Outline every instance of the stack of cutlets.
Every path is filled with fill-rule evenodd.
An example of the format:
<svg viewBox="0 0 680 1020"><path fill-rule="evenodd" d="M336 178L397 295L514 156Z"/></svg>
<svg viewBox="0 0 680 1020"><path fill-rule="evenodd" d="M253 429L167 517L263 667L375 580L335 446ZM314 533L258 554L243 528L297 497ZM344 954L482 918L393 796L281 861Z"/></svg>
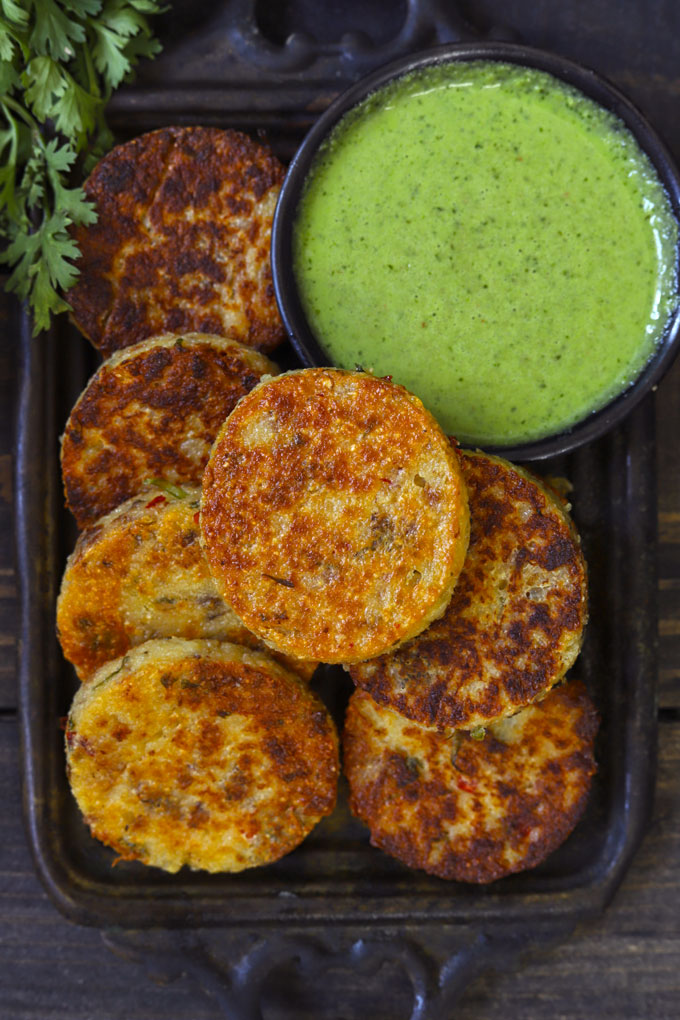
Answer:
<svg viewBox="0 0 680 1020"><path fill-rule="evenodd" d="M62 461L66 499L83 531L68 562L58 602L58 637L81 682L66 727L67 762L72 789L93 835L127 858L175 871L183 865L213 871L236 871L275 860L296 846L334 806L339 768L337 733L328 711L306 683L318 662L343 664L356 685L345 719L343 746L353 812L370 828L371 842L407 864L447 879L483 883L538 864L565 839L583 812L594 769L593 746L598 717L582 684L564 679L580 650L587 614L586 567L565 500L541 480L497 457L458 449L414 395L388 379L326 367L283 373L264 355L282 336L268 274L269 223L283 172L270 153L234 132L168 128L119 147L99 165L86 189L98 206L99 221L80 237L83 276L70 296L75 322L108 355L76 405L64 431Z"/></svg>
<svg viewBox="0 0 680 1020"><path fill-rule="evenodd" d="M210 566L219 590L242 619L270 645L295 655L312 655L326 662L345 662L358 689L351 699L344 730L344 760L354 812L369 826L372 842L405 862L443 877L483 883L539 863L567 837L583 810L594 771L593 745L598 717L583 686L561 683L579 653L587 616L586 569L578 538L563 497L532 475L499 458L456 449L415 399L389 381L333 369L312 369L271 379L246 395L219 431L203 480L201 523Z"/></svg>
<svg viewBox="0 0 680 1020"><path fill-rule="evenodd" d="M536 865L565 840L583 812L595 767L593 744L598 725L597 713L582 683L563 679L579 653L587 614L586 568L578 537L562 497L535 477L499 458L461 450L460 457L469 495L471 538L465 565L445 614L421 634L392 653L349 667L357 689L351 699L343 733L344 763L350 785L352 809L370 828L372 843L410 865L447 879L484 883Z"/></svg>
<svg viewBox="0 0 680 1020"><path fill-rule="evenodd" d="M67 503L83 531L67 563L57 607L58 632L65 656L73 663L81 683L68 718L66 738L69 779L91 833L124 857L174 871L183 865L213 871L235 871L272 861L291 850L336 803L338 740L333 720L307 683L317 663L271 652L243 625L217 591L199 537L200 484L214 438L230 411L262 378L278 374L279 368L262 353L283 338L268 270L271 217L284 170L267 149L236 133L202 129L167 129L119 147L97 166L85 189L98 208L99 221L79 238L83 255L80 282L69 295L76 324L109 357L96 372L71 413L62 441L62 469Z"/></svg>

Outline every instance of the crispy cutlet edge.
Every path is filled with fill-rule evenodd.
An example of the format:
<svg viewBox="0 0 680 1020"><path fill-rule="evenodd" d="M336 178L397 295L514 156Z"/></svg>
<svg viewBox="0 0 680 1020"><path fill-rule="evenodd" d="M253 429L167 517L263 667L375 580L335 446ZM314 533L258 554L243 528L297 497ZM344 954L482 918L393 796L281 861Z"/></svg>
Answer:
<svg viewBox="0 0 680 1020"><path fill-rule="evenodd" d="M463 448L453 436L448 439L461 457L490 460L516 473L540 490L568 528L570 536L579 552L579 562L583 572L583 617L576 649L550 685L542 688L527 701L470 728L486 727L516 714L525 708L540 701L558 685L562 683L579 656L584 643L589 616L588 589L588 565L582 550L581 537L570 514L570 506L560 491L532 471L516 464L498 455L487 453L483 450ZM471 727L464 726L456 727L451 723L428 723L405 714L392 700L376 698L376 692L369 686L357 682L350 667L362 663L348 662L342 664L349 673L356 688L365 691L379 707L390 708L416 724L436 732L464 732ZM399 645L385 653L389 655L398 650ZM384 668L378 670L381 675L385 673ZM441 617L442 612L439 617L435 617L430 623Z"/></svg>
<svg viewBox="0 0 680 1020"><path fill-rule="evenodd" d="M450 464L455 464L455 474L458 482L459 528L456 544L456 555L444 593L425 616L417 622L411 630L390 647L378 654L387 654L394 651L424 631L433 622L443 616L450 601L467 554L470 535L470 518L467 488L459 456L460 451L455 443L446 442L447 436L442 433L445 441L442 446L442 451L448 458ZM365 656L361 658L335 658L331 660L282 649L259 633L249 624L245 622L223 592L219 580L215 578L222 597L245 627L253 632L266 645L275 651L295 658L319 660L328 664L348 666L367 660ZM311 368L301 368L281 373L287 377L318 371L332 372L348 376L363 376L373 379L381 379L368 372L343 369L335 367L318 366ZM434 416L426 409L418 397L398 383L390 383L405 395L413 405L420 409L425 417L432 422L438 431L443 432ZM212 445L208 461L211 462L226 430L229 418L226 418ZM239 400L232 411L246 398L250 399L261 388L272 380L264 376L261 381ZM209 545L206 541L204 530L200 525L200 540L212 572L209 553ZM205 494L205 489L202 485L200 519L202 522Z"/></svg>
<svg viewBox="0 0 680 1020"><path fill-rule="evenodd" d="M138 221L139 228L151 241L151 236L146 225L146 217L166 179L171 158L176 145L177 134L188 129L182 128L164 127L137 137L149 138L162 135L169 136L171 141L157 184L150 201L145 208L144 214ZM109 306L104 314L99 330L100 337L97 341L77 320L75 310L69 302L67 292L64 297L69 308L69 321L92 345L104 358L116 352L108 351L102 341L115 304L113 291ZM84 183L83 188L89 200L95 203L96 212L96 199L91 197L88 190L88 185L95 185L103 167L108 164L117 150L129 143L123 143L115 147L100 160ZM79 274L74 286L78 285L82 271L76 262Z"/></svg>
<svg viewBox="0 0 680 1020"><path fill-rule="evenodd" d="M82 713L90 710L100 697L104 697L110 684L134 675L151 652L151 664L154 664L154 654L163 648L174 648L177 652L176 662L203 658L213 662L242 665L248 669L260 670L282 683L284 690L292 684L310 716L315 720L313 725L304 731L309 740L320 740L328 743L328 803L321 811L317 796L310 802L313 808L310 817L314 819L301 839L268 859L249 863L242 868L207 867L189 865L194 870L235 873L245 868L260 867L273 862L290 853L304 840L322 819L332 813L337 803L338 783L341 771L339 733L332 715L319 695L301 677L281 663L269 657L265 651L252 649L232 642L222 642L209 639L189 639L170 637L153 639L128 650L125 654L101 666L93 676L93 683L80 686L71 701L67 718L64 737L67 775L73 796L92 837L118 853L115 863L120 859L138 860L146 866L158 867L175 874L177 870L150 860L144 860L136 854L127 855L120 853L120 848L101 831L94 831L91 821L81 804L70 776L70 757ZM321 727L316 721L319 715L324 719ZM242 687L237 677L233 679L237 687Z"/></svg>
<svg viewBox="0 0 680 1020"><path fill-rule="evenodd" d="M537 842L519 864L510 868L500 866L494 869L475 867L474 862L449 859L447 867L430 867L422 863L417 854L410 854L404 844L388 833L387 839L375 834L370 820L360 806L360 799L356 794L345 764L345 744L357 743L355 734L350 727L350 711L346 714L341 736L342 767L350 788L349 806L352 814L368 827L370 844L378 849L395 857L408 867L423 871L447 881L458 881L474 884L487 884L536 867L563 844L573 831L585 811L597 770L597 761L595 757L595 742L601 722L600 714L584 682L564 676L551 688L543 692L538 700L542 700L559 686L564 688L574 709L580 713L574 731L583 746L580 753L586 757L585 768L581 770L580 793L570 809L560 815L560 824L556 832L554 827ZM360 706L363 701L373 701L369 692L358 688L352 693L350 704L355 706L351 711L360 721L360 726L371 726L364 718ZM409 719L409 725L437 734L443 740L470 738L470 731L457 731L450 735ZM370 746L365 736L361 733L358 740L359 749L370 755ZM376 703L377 710L400 713L391 706L382 706ZM531 706L533 702L516 710L513 715L521 713Z"/></svg>
<svg viewBox="0 0 680 1020"><path fill-rule="evenodd" d="M224 351L231 350L242 357L254 371L261 373L261 379L268 379L280 374L281 368L265 354L233 338L224 337L220 335L196 332L187 333L164 333L139 341L135 344L115 351L99 365L91 375L71 410L63 431L59 437L60 463L65 505L75 519L80 530L94 526L97 520L81 520L70 502L67 484L67 477L64 467L64 444L67 432L74 416L77 412L93 384L107 371L115 372L125 362L150 351L159 346L170 349L182 343L197 347L203 346Z"/></svg>
<svg viewBox="0 0 680 1020"><path fill-rule="evenodd" d="M582 548L582 539L571 514L571 504L566 497L566 492L574 491L571 482L565 477L556 478L554 485L549 478L544 478L529 467L516 464L499 455L489 454L479 450L460 449L460 454L472 456L482 456L508 466L529 482L537 486L556 510L568 528L571 537L579 551L584 580L584 596L583 619L576 658L582 648L589 619L589 581L588 564ZM564 670L551 687L545 690L548 691L563 679L573 664L573 662ZM565 487L565 493L559 490Z"/></svg>
<svg viewBox="0 0 680 1020"><path fill-rule="evenodd" d="M246 143L254 147L281 166L283 173L285 168L278 159L269 145L254 139L246 133L232 128L220 128L202 125L189 125L185 126L168 126L144 133L131 141L143 138L147 141L160 136L169 137L171 141L154 191L137 223L140 230L150 242L153 237L147 225L148 214L168 176L169 167L180 138L206 132ZM69 310L69 321L92 345L105 358L124 348L114 347L104 342L107 327L115 305L115 297L113 293L108 307L103 316L98 328L99 339L95 339L92 331L88 331L78 320L76 311L68 301L69 290L64 296ZM103 167L108 164L118 150L129 143L125 142L115 147L101 159L83 185L89 199L96 202L88 193L88 184L95 186ZM272 351L285 337L285 332L281 326L280 337L272 342L249 345L254 350ZM79 268L79 277L70 290L77 286L81 271Z"/></svg>

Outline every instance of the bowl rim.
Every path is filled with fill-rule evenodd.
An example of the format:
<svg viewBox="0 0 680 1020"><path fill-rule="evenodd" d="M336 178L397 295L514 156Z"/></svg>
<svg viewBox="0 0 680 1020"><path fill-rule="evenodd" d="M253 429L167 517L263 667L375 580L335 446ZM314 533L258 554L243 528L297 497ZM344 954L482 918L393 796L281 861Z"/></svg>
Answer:
<svg viewBox="0 0 680 1020"><path fill-rule="evenodd" d="M274 290L284 326L294 349L305 367L332 364L309 325L300 300L292 265L292 237L295 214L309 170L321 145L340 120L352 109L371 94L404 75L432 66L461 61L479 61L512 63L546 72L580 91L623 121L653 165L665 190L680 231L680 174L668 149L642 112L614 85L593 70L555 53L520 44L498 41L447 43L403 56L371 72L337 96L311 128L291 161L279 195L272 224L271 259ZM534 460L559 455L600 437L622 421L647 394L658 385L680 349L680 301L669 319L655 351L633 382L608 402L568 428L537 439L503 445L478 443L479 448L513 459ZM680 284L680 240L676 248L676 279Z"/></svg>

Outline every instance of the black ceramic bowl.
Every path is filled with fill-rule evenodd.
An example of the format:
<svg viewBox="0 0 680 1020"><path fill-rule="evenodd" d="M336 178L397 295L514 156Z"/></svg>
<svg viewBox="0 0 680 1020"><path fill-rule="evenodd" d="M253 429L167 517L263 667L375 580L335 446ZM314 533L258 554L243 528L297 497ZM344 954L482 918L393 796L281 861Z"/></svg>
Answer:
<svg viewBox="0 0 680 1020"><path fill-rule="evenodd" d="M272 238L272 266L275 291L281 314L292 343L303 363L308 366L330 364L307 320L300 299L293 270L292 241L297 209L310 168L321 145L342 117L370 94L402 75L437 64L455 61L500 61L542 70L567 83L619 117L629 129L654 166L667 192L676 219L680 222L680 175L665 147L647 121L625 96L593 72L559 56L516 44L496 43L449 44L402 58L368 75L337 98L311 129L292 161L282 188L274 219ZM680 310L676 310L654 352L633 384L600 409L589 414L567 430L533 441L499 447L485 447L517 460L540 459L563 453L600 436L620 422L659 381L670 365L680 346Z"/></svg>

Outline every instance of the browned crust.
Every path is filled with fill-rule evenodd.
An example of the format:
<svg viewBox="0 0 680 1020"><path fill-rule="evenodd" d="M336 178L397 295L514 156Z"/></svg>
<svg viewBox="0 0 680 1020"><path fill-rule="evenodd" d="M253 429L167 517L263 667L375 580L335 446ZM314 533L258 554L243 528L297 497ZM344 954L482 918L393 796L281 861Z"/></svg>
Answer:
<svg viewBox="0 0 680 1020"><path fill-rule="evenodd" d="M238 400L256 384L264 373L277 373L278 368L261 354L225 338L199 334L185 334L153 338L117 354L99 367L70 414L62 439L61 460L66 502L81 529L135 494L148 478L160 478L175 484L199 484L216 433Z"/></svg>
<svg viewBox="0 0 680 1020"><path fill-rule="evenodd" d="M263 650L262 643L246 629L220 597L200 543L199 515L200 489L186 486L182 499L149 485L145 490L81 533L75 548L67 562L57 603L57 631L64 655L74 666L80 679L87 683L98 668L148 639L164 637L226 641ZM298 661L272 651L271 655L308 681L317 666L316 662Z"/></svg>
<svg viewBox="0 0 680 1020"><path fill-rule="evenodd" d="M577 534L562 504L533 476L499 458L468 452L460 455L470 501L471 535L467 558L446 613L420 635L391 654L351 666L351 678L381 704L391 706L409 718L442 729L473 727L514 712L558 681L571 666L578 653L587 616L587 586L586 569Z"/></svg>
<svg viewBox="0 0 680 1020"><path fill-rule="evenodd" d="M490 727L483 740L475 740L467 733L457 734L458 744L447 736L409 722L396 723L397 713L377 706L365 692L357 690L350 700L343 739L344 767L350 783L352 811L371 829L371 843L410 866L447 879L483 884L539 864L567 838L583 812L596 768L592 749L599 719L585 688L577 681L555 687L541 702L522 711L517 718L526 717L518 743L503 740L503 723Z"/></svg>
<svg viewBox="0 0 680 1020"><path fill-rule="evenodd" d="M87 197L95 204L98 222L73 231L81 252L78 281L66 295L75 324L105 355L158 333L199 331L232 337L260 350L272 350L284 337L272 287L269 250L273 210L285 170L268 148L235 131L198 127L170 127L149 133L116 147L101 160L84 185Z"/></svg>
<svg viewBox="0 0 680 1020"><path fill-rule="evenodd" d="M172 639L147 643L98 672L92 685L80 688L69 717L65 739L71 786L94 837L115 849L120 857L176 871L181 865L213 871L235 871L276 860L296 847L318 821L335 807L338 771L338 743L334 725L322 702L299 680L262 655L211 642L187 642Z"/></svg>
<svg viewBox="0 0 680 1020"><path fill-rule="evenodd" d="M389 648L417 632L443 611L461 567L468 540L467 498L457 456L432 417L411 393L385 379L333 369L313 369L288 373L260 385L242 400L221 429L203 479L201 528L210 566L221 593L244 623L271 645L294 656L332 662L361 659Z"/></svg>

